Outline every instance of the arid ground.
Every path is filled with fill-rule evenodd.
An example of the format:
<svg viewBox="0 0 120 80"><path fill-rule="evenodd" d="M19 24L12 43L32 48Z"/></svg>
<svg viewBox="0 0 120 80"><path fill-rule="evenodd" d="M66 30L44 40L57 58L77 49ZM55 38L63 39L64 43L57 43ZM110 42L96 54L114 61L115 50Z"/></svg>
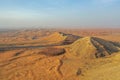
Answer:
<svg viewBox="0 0 120 80"><path fill-rule="evenodd" d="M16 30L10 31L0 32L0 80L120 80L120 29L30 29L28 30Z"/></svg>

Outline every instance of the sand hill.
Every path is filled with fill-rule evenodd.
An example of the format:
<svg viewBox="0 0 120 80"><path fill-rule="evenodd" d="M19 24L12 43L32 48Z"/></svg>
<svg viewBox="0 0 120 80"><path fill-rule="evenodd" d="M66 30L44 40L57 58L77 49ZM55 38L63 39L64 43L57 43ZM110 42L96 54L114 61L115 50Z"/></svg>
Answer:
<svg viewBox="0 0 120 80"><path fill-rule="evenodd" d="M62 33L63 32L56 32L52 33L52 34L41 39L40 41L50 42L51 43L64 44L65 45L66 44L70 44L74 42L76 40L80 38L82 37L80 37L75 35Z"/></svg>
<svg viewBox="0 0 120 80"><path fill-rule="evenodd" d="M113 42L107 41L106 40L94 37L84 37L86 38L82 38L76 41L72 44L71 45L70 49L71 53L77 57L81 57L79 58L83 57L84 59L89 57L90 58L95 58L104 57L108 55L111 55L112 53L119 52L120 48L119 50L120 47Z"/></svg>
<svg viewBox="0 0 120 80"><path fill-rule="evenodd" d="M111 57L109 59L107 57L111 56L112 55L116 54L116 55L118 54L119 55L120 52L120 47L118 47L118 45L114 44L114 42L111 42L111 41L107 41L103 39L97 38L96 37L85 37L77 40L72 44L71 45L67 46L67 49L66 50L67 50L67 53L65 54L67 58L67 59L63 60L63 65L61 69L61 71L63 71L64 72L64 76L65 74L68 74L66 75L67 78L65 78L65 80L69 80L70 78L71 80L74 79L74 78L77 80L89 80L89 77L90 77L90 80L96 80L97 77L99 77L98 75L100 75L100 79L97 80L104 80L104 78L105 78L105 80L108 79L108 80L112 80L113 78L110 79L109 77L109 75L106 75L106 77L103 77L101 76L103 73L101 72L101 74L98 73L98 74L96 78L96 75L95 75L95 77L94 77L94 74L97 74L97 72L96 69L94 69L94 66L97 66L98 67L99 66L99 67L106 64L107 67L106 68L104 67L106 69L108 68L109 64L111 64L111 67L112 67L112 63L113 65L113 66L115 61L113 60L113 57ZM89 70L91 70L91 67L95 73L96 72L96 73L92 74L92 72L89 72ZM119 69L119 64L117 64L118 66L116 68ZM81 77L77 77L75 78L75 76L81 76ZM114 69L111 68L111 72L112 70L114 71ZM102 67L101 70L105 70ZM88 74L86 77L86 72ZM90 75L91 74L91 76L88 77L88 75ZM116 74L113 75L118 76ZM71 76L72 76L72 79L71 79ZM108 74L110 74L110 72ZM117 80L119 80L119 78ZM107 71L106 74L107 74ZM99 70L99 71L101 71ZM87 72L88 71L88 73ZM92 76L92 78L91 77ZM119 57L120 57L120 56ZM114 58L115 59L115 58ZM96 68L96 67L95 67Z"/></svg>

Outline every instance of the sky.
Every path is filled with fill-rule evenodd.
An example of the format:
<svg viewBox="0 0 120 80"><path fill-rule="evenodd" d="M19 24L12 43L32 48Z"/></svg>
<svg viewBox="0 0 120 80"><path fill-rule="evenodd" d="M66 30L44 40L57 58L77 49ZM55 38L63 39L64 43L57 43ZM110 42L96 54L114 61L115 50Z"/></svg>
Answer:
<svg viewBox="0 0 120 80"><path fill-rule="evenodd" d="M37 27L44 28L89 28L93 27L98 28L104 27L102 28L119 28L120 26L120 0L0 0L0 29L5 28L34 28L32 27L39 28Z"/></svg>

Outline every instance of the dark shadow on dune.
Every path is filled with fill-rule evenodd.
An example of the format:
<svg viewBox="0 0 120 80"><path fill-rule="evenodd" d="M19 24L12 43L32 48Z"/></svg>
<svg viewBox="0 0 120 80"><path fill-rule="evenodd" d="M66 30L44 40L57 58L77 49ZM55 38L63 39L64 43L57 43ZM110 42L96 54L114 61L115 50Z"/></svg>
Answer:
<svg viewBox="0 0 120 80"><path fill-rule="evenodd" d="M103 57L107 55L111 55L112 53L119 52L119 49L116 47L114 42L112 42L102 39L94 37L93 38L92 36L91 41L96 48L98 52L95 54L96 58L101 57Z"/></svg>
<svg viewBox="0 0 120 80"><path fill-rule="evenodd" d="M25 51L21 51L17 52L14 56L18 56L24 52Z"/></svg>
<svg viewBox="0 0 120 80"><path fill-rule="evenodd" d="M64 36L67 36L65 40L61 42L61 45L66 45L71 44L80 38L82 38L82 37L75 35L71 34L67 34L60 32L58 32Z"/></svg>
<svg viewBox="0 0 120 80"><path fill-rule="evenodd" d="M108 41L110 42L114 45L118 47L120 47L120 42L116 42Z"/></svg>
<svg viewBox="0 0 120 80"><path fill-rule="evenodd" d="M64 54L66 52L64 48L47 48L43 49L43 51L41 53L47 56L58 56Z"/></svg>

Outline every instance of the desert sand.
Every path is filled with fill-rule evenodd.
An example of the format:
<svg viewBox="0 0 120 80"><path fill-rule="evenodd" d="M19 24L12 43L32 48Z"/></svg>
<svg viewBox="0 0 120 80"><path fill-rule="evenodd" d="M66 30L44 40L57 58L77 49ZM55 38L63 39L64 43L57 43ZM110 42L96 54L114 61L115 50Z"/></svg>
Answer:
<svg viewBox="0 0 120 80"><path fill-rule="evenodd" d="M47 29L43 30L37 30L33 29L35 30L19 30L7 32L1 32L0 35L0 80L120 80L120 50L120 29L95 29L87 30L89 29L84 30L74 29L57 29L51 30Z"/></svg>

